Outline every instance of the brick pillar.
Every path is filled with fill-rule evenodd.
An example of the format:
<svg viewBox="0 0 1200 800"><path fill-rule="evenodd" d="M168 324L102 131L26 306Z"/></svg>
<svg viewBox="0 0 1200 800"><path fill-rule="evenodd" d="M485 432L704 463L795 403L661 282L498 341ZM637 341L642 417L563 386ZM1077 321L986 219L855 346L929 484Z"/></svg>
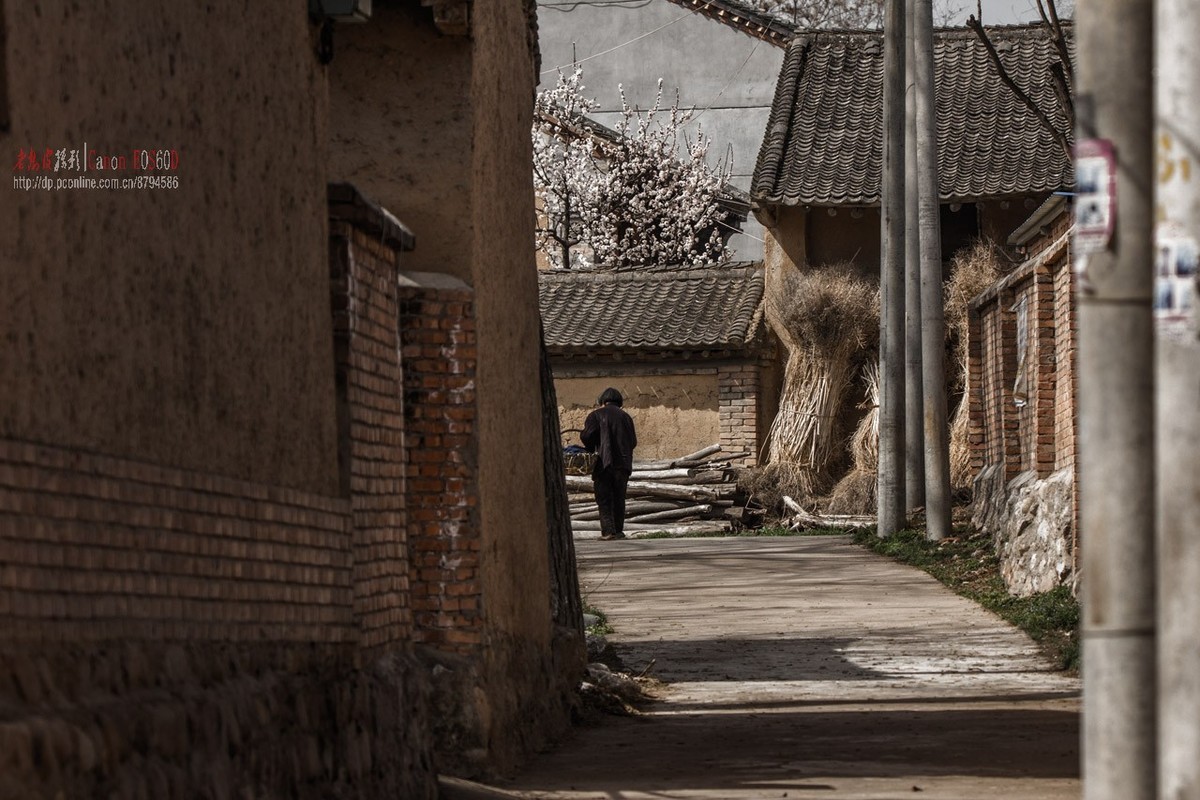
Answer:
<svg viewBox="0 0 1200 800"><path fill-rule="evenodd" d="M1013 307L1017 299L1014 291L1009 289L1000 293L997 299L1000 333L998 342L1000 365L1000 408L1003 462L1006 482L1012 480L1021 470L1020 409L1016 406L1013 388L1016 382L1018 369L1017 356L1017 314Z"/></svg>
<svg viewBox="0 0 1200 800"><path fill-rule="evenodd" d="M480 647L482 618L479 566L480 531L477 508L475 421L476 334L473 312L473 290L450 276L403 272L400 284L400 322L405 364L404 388L407 441L409 538L412 557L411 576L414 616L414 641L448 652L469 654Z"/></svg>
<svg viewBox="0 0 1200 800"><path fill-rule="evenodd" d="M964 389L968 406L968 439L970 455L970 470L973 477L977 477L987 462L986 455L987 442L984 386L983 331L981 310L972 306L968 311L968 359Z"/></svg>
<svg viewBox="0 0 1200 800"><path fill-rule="evenodd" d="M1054 279L1047 268L1043 267L1036 272L1030 317L1031 334L1030 353L1035 359L1034 370L1034 384L1031 388L1031 399L1034 405L1033 423L1035 428L1033 461L1039 478L1046 478L1054 471L1056 458L1055 433L1056 370L1055 365L1055 296Z"/></svg>
<svg viewBox="0 0 1200 800"><path fill-rule="evenodd" d="M749 466L756 465L758 452L758 412L761 377L759 365L751 363L718 367L719 416L720 444L723 450L730 455L741 453L749 454L741 463Z"/></svg>
<svg viewBox="0 0 1200 800"><path fill-rule="evenodd" d="M339 398L340 453L343 491L349 493L352 513L354 612L360 635L360 647L371 650L409 641L412 625L410 606L404 488L403 419L397 285L399 253L412 247L412 236L395 219L346 184L330 185L330 255L337 383Z"/></svg>

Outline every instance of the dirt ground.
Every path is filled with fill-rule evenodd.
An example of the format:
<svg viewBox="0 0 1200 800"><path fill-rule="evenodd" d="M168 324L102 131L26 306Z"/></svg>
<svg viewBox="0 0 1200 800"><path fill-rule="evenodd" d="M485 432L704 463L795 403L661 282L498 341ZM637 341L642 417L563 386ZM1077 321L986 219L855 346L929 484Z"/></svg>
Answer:
<svg viewBox="0 0 1200 800"><path fill-rule="evenodd" d="M845 798L878 800L916 796L949 800L1055 800L1079 797L1079 681L1054 671L1024 634L915 569L867 552L841 537L579 541L581 576L587 601L605 611L617 632L610 637L632 673L653 664L649 673L667 683L663 698L639 718L608 717L600 724L578 729L572 738L536 760L505 788L516 796L544 800L645 800L651 798Z"/></svg>

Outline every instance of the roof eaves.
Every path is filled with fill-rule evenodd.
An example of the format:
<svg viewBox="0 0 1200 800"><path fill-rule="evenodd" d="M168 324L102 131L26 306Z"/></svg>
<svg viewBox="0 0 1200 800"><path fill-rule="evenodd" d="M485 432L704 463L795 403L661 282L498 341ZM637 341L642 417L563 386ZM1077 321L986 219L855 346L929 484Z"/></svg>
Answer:
<svg viewBox="0 0 1200 800"><path fill-rule="evenodd" d="M781 48L786 47L796 32L796 28L788 23L776 17L759 11L735 0L671 0L669 1L694 11L716 21Z"/></svg>

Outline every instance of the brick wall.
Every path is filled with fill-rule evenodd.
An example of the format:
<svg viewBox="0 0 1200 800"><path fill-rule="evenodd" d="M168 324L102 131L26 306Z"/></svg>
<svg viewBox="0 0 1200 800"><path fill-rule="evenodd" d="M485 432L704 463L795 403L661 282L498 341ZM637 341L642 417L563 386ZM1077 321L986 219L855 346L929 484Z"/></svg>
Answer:
<svg viewBox="0 0 1200 800"><path fill-rule="evenodd" d="M972 301L969 324L968 392L970 401L972 469L976 473L987 464L1004 464L1008 479L1023 471L1034 471L1040 478L1073 463L1074 336L1073 279L1065 233L1038 252L1029 262Z"/></svg>
<svg viewBox="0 0 1200 800"><path fill-rule="evenodd" d="M748 466L756 465L760 445L759 424L761 391L761 368L757 363L722 365L717 370L718 380L720 445L725 453L732 455L743 453L747 454L741 463Z"/></svg>
<svg viewBox="0 0 1200 800"><path fill-rule="evenodd" d="M1070 255L1070 214L1061 212L1034 240L1023 265L972 301L969 322L968 392L970 415L971 468L975 478L974 523L995 536L1006 582L1015 593L1042 591L1054 581L1073 580L1077 555L1078 508L1075 414L1075 349L1074 276Z"/></svg>
<svg viewBox="0 0 1200 800"><path fill-rule="evenodd" d="M353 540L354 615L361 632L360 646L370 650L410 639L412 623L409 599L409 560L406 544L403 418L398 292L399 256L412 237L379 208L373 208L349 186L331 186L330 264L341 441L340 456L343 488L350 496Z"/></svg>
<svg viewBox="0 0 1200 800"><path fill-rule="evenodd" d="M238 641L348 642L355 638L349 604L352 592L348 501L121 458L32 443L0 439L0 612L0 638L6 641L66 642L211 639Z"/></svg>
<svg viewBox="0 0 1200 800"><path fill-rule="evenodd" d="M0 798L248 796L318 798L347 794L425 798L435 797L428 676L407 654L412 637L408 581L397 262L412 238L396 221L348 187L330 187L329 247L336 363L324 366L338 394L340 497L45 443L0 439L0 702Z"/></svg>
<svg viewBox="0 0 1200 800"><path fill-rule="evenodd" d="M414 641L448 652L469 654L480 646L482 615L479 575L480 537L474 429L476 348L472 289L448 276L406 272L400 283L400 327L403 345L405 418L407 443L409 538L412 556L411 579L415 620Z"/></svg>

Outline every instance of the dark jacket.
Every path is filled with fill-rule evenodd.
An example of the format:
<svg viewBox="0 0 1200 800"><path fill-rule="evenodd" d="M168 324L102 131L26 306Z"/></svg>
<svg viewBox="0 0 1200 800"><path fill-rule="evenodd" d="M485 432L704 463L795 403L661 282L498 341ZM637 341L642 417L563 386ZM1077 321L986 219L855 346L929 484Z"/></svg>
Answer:
<svg viewBox="0 0 1200 800"><path fill-rule="evenodd" d="M585 421L581 437L582 442L589 451L598 454L594 471L608 468L614 468L627 474L632 472L633 452L637 442L633 420L621 407L610 403L590 413Z"/></svg>

